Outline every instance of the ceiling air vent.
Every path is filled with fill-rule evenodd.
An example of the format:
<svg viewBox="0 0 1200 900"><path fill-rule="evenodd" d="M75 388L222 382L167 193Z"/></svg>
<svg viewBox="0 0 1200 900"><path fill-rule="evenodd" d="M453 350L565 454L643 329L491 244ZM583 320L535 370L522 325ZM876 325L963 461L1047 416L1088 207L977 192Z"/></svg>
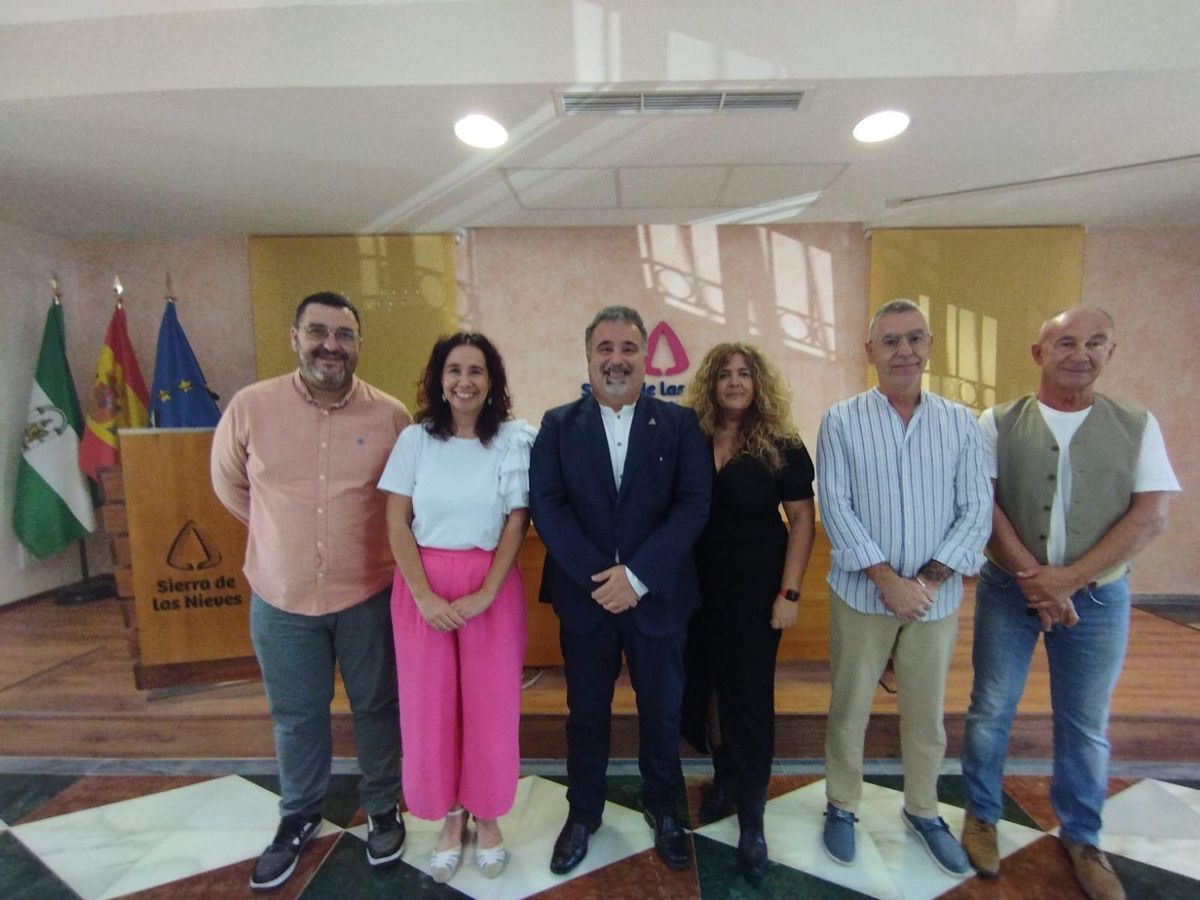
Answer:
<svg viewBox="0 0 1200 900"><path fill-rule="evenodd" d="M804 91L663 91L646 92L573 92L561 94L562 113L567 116L584 114L621 115L670 113L708 114L732 111L797 111L804 97Z"/></svg>

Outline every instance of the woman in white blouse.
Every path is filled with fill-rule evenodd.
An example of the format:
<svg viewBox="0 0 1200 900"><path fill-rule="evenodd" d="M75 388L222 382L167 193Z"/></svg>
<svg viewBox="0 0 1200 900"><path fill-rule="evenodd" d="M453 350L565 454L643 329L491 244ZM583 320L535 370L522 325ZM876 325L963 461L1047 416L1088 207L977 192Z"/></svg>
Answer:
<svg viewBox="0 0 1200 900"><path fill-rule="evenodd" d="M387 515L390 543L397 565L392 601L403 748L403 788L408 810L418 818L444 820L429 872L439 882L448 881L461 863L469 814L477 820L475 861L485 876L496 877L508 861L497 819L512 807L519 771L520 678L526 643L524 593L516 558L528 525L528 467L534 429L510 418L511 403L502 359L493 345L481 334L457 333L436 343L421 382L415 423L400 434L378 485L389 493Z"/></svg>

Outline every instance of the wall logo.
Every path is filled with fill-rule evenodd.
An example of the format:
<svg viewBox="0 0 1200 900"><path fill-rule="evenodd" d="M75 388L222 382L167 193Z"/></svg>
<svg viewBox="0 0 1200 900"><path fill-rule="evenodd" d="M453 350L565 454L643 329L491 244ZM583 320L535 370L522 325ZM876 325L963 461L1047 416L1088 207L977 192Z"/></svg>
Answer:
<svg viewBox="0 0 1200 900"><path fill-rule="evenodd" d="M675 332L665 321L660 321L647 336L647 362L646 371L648 375L663 376L673 376L689 369L690 361L684 346ZM665 339L671 362L664 368L654 365L659 353L659 343Z"/></svg>
<svg viewBox="0 0 1200 900"><path fill-rule="evenodd" d="M222 560L222 554L211 541L201 533L193 521L189 520L177 534L168 552L166 563L173 568L185 571L205 570L218 566Z"/></svg>

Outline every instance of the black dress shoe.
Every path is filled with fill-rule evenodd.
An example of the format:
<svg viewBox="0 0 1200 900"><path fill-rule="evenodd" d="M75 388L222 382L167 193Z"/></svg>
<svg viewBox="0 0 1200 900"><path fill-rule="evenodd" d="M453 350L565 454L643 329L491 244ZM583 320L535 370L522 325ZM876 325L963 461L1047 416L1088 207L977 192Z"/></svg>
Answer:
<svg viewBox="0 0 1200 900"><path fill-rule="evenodd" d="M586 856L588 848L588 836L599 828L600 822L590 826L577 820L568 819L557 838L553 850L550 866L551 872L559 875L566 874L578 865Z"/></svg>
<svg viewBox="0 0 1200 900"><path fill-rule="evenodd" d="M670 869L687 869L690 864L690 855L688 837L672 813L666 813L656 816L647 811L644 815L647 822L654 831L654 841L656 851Z"/></svg>
<svg viewBox="0 0 1200 900"><path fill-rule="evenodd" d="M745 876L753 881L759 881L764 877L768 866L768 852L761 820L756 823L745 823L741 825L737 851L738 864Z"/></svg>

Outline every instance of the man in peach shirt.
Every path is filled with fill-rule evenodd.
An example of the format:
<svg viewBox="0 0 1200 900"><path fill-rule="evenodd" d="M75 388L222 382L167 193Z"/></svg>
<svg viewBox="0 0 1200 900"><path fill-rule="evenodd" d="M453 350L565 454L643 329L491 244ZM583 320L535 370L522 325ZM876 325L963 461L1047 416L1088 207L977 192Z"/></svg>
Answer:
<svg viewBox="0 0 1200 900"><path fill-rule="evenodd" d="M259 858L249 883L252 890L274 890L293 874L302 849L319 829L332 758L331 714L335 664L340 671L353 714L361 777L359 798L369 820L367 859L375 867L400 860L405 834L396 801L400 786L397 689L389 607L393 567L385 520L386 496L374 487L396 439L411 418L401 402L353 376L362 342L358 312L344 296L329 292L310 295L299 304L289 336L300 363L295 372L253 384L234 395L215 432L210 468L214 489L221 502L249 527L245 571L252 588L250 628L273 720L281 796L281 821L274 839Z"/></svg>

